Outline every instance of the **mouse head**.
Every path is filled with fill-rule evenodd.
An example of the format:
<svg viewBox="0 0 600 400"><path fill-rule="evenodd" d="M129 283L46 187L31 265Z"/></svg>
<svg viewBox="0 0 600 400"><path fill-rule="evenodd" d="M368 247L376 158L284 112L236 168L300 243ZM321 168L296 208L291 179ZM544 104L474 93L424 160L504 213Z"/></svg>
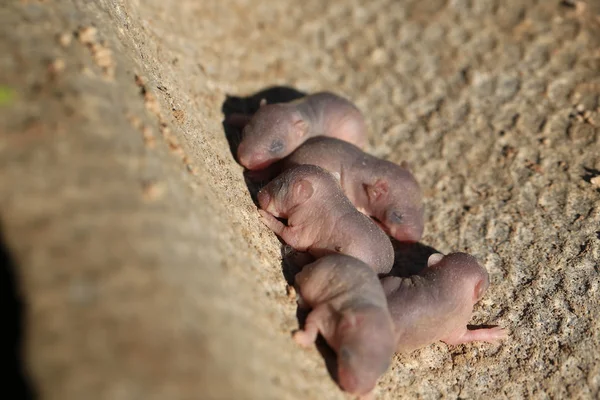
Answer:
<svg viewBox="0 0 600 400"><path fill-rule="evenodd" d="M402 242L417 242L422 236L424 223L423 208L420 187L409 171L386 161L384 168L374 182L364 185L368 200L368 213L377 219L379 224L389 235Z"/></svg>
<svg viewBox="0 0 600 400"><path fill-rule="evenodd" d="M369 306L343 315L336 330L338 337L337 361L338 365L338 379L340 387L347 392L358 395L365 395L373 389L378 379L386 372L391 362L391 358L395 350L395 340L393 324L388 314L377 307Z"/></svg>
<svg viewBox="0 0 600 400"><path fill-rule="evenodd" d="M237 156L240 163L249 170L256 170L265 168L274 162L284 158L292 152L304 141L308 131L308 126L293 104L267 104L261 101L261 106L243 130L241 142L237 150Z"/></svg>
<svg viewBox="0 0 600 400"><path fill-rule="evenodd" d="M445 256L439 253L435 253L430 256L428 260L428 268L445 276L440 279L453 286L449 289L456 293L464 293L468 301L475 305L483 296L489 286L489 276L487 272L477 261L474 257L465 253L452 253Z"/></svg>
<svg viewBox="0 0 600 400"><path fill-rule="evenodd" d="M260 207L264 210L276 216L287 216L291 210L309 200L312 196L314 192L314 188L313 183L309 176L306 172L304 167L313 167L311 166L300 166L286 171L277 177L259 191L257 197Z"/></svg>

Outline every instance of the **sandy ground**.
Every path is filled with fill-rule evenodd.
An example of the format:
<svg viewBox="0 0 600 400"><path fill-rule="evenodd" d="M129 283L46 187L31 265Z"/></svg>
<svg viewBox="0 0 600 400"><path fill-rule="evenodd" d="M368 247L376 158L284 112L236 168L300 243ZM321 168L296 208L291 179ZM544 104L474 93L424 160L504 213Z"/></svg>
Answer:
<svg viewBox="0 0 600 400"><path fill-rule="evenodd" d="M23 347L22 387L45 399L347 399L330 377L320 352L296 347L289 335L298 326L295 303L287 294L278 239L261 224L239 167L232 157L221 121L229 106L250 110L256 102L237 100L278 84L304 92L331 90L351 98L366 114L370 129L370 152L393 161L409 160L426 196L426 230L422 243L443 252L465 251L475 255L490 272L492 286L475 310L472 324L496 323L509 329L511 338L501 345L473 344L451 347L438 343L408 355L398 355L376 389L378 398L595 398L600 393L600 177L600 1L455 0L407 1L275 1L7 0L0 5L0 211L3 267L3 293L11 301L10 332ZM16 328L23 319L22 335Z"/></svg>

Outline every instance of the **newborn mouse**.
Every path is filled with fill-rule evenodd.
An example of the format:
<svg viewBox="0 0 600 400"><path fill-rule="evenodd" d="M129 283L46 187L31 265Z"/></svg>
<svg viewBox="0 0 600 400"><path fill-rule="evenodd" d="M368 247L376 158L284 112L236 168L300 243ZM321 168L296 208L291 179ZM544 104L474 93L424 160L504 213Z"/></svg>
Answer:
<svg viewBox="0 0 600 400"><path fill-rule="evenodd" d="M468 330L466 325L471 317L473 305L479 301L489 286L489 279L487 271L479 265L474 257L464 253L453 253L446 256L436 253L429 257L427 267L420 273L407 278L393 277L382 278L381 282L388 301L388 306L394 322L398 339L397 352L409 352L441 340L447 344L454 345L475 341L494 342L507 337L506 331L499 327Z"/></svg>
<svg viewBox="0 0 600 400"><path fill-rule="evenodd" d="M368 265L352 257L339 254L332 254L321 258L314 262L305 266L295 277L295 286L299 295L299 306L312 309L307 317L304 329L296 332L293 338L301 345L308 346L315 342L319 331L337 355L338 375L339 386L345 391L357 395L367 395L371 392L380 376L384 374L390 365L396 342L393 323L390 316L385 296L377 276Z"/></svg>
<svg viewBox="0 0 600 400"><path fill-rule="evenodd" d="M347 142L328 137L316 137L308 140L275 167L282 170L303 164L310 164L319 166L339 177L341 187L352 203L362 212L374 218L389 235L402 242L416 242L421 238L424 227L423 207L421 190L413 175L405 168L392 162L380 159L364 152L359 148Z"/></svg>
<svg viewBox="0 0 600 400"><path fill-rule="evenodd" d="M240 164L250 170L257 170L262 169L290 154L303 142L310 137L321 135L329 136L344 140L363 148L367 142L367 130L364 118L359 109L348 100L329 92L320 92L286 103L267 104L263 101L258 111L252 116L233 114L226 119L226 123L243 127L242 138L237 150L237 157Z"/></svg>
<svg viewBox="0 0 600 400"><path fill-rule="evenodd" d="M371 219L357 210L343 192L337 180L333 175L321 168L313 165L302 165L285 171L260 190L257 196L263 218L263 222L288 244L298 251L307 251L316 258L332 253L342 253L355 257L371 266L378 273L387 273L391 270L394 259L394 251L389 237ZM275 217L287 219L287 226L280 221Z"/></svg>

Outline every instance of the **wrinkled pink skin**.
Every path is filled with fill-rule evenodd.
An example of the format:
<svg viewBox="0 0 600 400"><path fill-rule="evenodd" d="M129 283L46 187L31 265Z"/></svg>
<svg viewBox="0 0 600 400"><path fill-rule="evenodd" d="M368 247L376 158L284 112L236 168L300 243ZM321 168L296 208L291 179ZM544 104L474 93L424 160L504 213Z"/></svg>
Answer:
<svg viewBox="0 0 600 400"><path fill-rule="evenodd" d="M411 173L406 169L396 164L370 155L349 143L334 138L316 137L308 140L289 156L274 167L282 170L303 164L310 164L319 166L339 177L343 191L358 209L368 215L374 217L389 235L402 242L417 242L423 234L424 224L422 197L420 187Z"/></svg>
<svg viewBox="0 0 600 400"><path fill-rule="evenodd" d="M489 285L489 278L486 270L478 264L475 258L464 253L455 253L444 256L438 253L430 256L427 267L419 274L408 278L386 277L381 282L387 297L389 309L396 328L398 340L397 352L409 352L440 340L451 345L455 345L475 341L495 342L508 336L506 331L498 327L467 330L467 324L471 317L473 305L481 299Z"/></svg>
<svg viewBox="0 0 600 400"><path fill-rule="evenodd" d="M390 239L371 219L358 211L343 193L336 179L328 172L316 166L310 165L302 165L287 170L273 180L258 193L258 200L263 218L263 222L289 245L299 251L307 251L316 258L332 253L348 254L361 260L369 265L378 273L388 273L391 269L394 259L394 251ZM274 217L287 218L287 226Z"/></svg>
<svg viewBox="0 0 600 400"><path fill-rule="evenodd" d="M359 109L348 100L328 92L319 92L289 103L262 104L259 110L251 117L238 114L233 114L227 118L226 123L237 126L243 127L242 138L237 150L237 157L240 164L250 170L260 170L292 153L297 147L310 137L321 135L335 137L352 143L362 148L365 147L367 130L364 118Z"/></svg>
<svg viewBox="0 0 600 400"><path fill-rule="evenodd" d="M294 339L305 347L313 344L319 332L337 354L339 386L345 391L357 395L367 395L371 392L380 376L385 373L390 364L396 342L393 323L389 313L385 296L376 275L369 266L350 256L337 254L326 256L304 267L302 271L296 275L295 284L300 298L299 305L303 307L312 308L306 320L304 330L295 332Z"/></svg>

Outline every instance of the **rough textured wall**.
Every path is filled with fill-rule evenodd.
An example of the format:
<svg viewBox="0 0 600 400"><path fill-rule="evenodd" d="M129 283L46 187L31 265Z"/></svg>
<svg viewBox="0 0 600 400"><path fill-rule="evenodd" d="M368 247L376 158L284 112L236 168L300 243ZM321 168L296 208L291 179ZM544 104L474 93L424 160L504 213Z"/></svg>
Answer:
<svg viewBox="0 0 600 400"><path fill-rule="evenodd" d="M369 121L371 152L392 161L409 160L426 196L426 232L422 242L443 252L466 251L479 258L491 274L491 288L476 310L472 323L497 323L510 329L511 339L502 345L472 344L449 348L441 342L409 355L398 356L376 390L381 398L596 397L600 389L600 271L600 189L594 178L600 174L600 7L599 1L456 0L408 1L295 1L9 0L0 5L0 216L6 249L25 308L24 367L37 394L46 399L249 399L344 398L329 376L318 351L299 349L289 338L296 325L295 303L287 297L278 240L261 224L237 164L233 161L221 122L226 95L246 96L273 85L287 85L306 92L327 89L346 95L361 107Z"/></svg>

